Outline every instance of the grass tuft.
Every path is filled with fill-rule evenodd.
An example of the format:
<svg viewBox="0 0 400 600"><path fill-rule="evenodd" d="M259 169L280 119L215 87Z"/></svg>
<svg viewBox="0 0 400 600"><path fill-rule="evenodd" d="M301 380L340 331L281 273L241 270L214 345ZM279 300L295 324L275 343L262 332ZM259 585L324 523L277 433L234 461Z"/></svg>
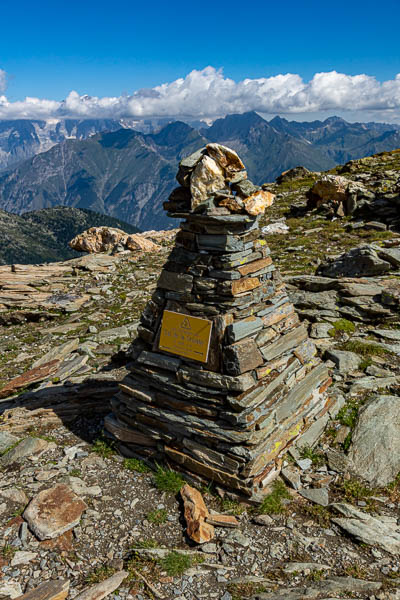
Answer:
<svg viewBox="0 0 400 600"><path fill-rule="evenodd" d="M336 337L334 338L340 337L342 333L353 334L356 330L354 323L344 318L342 318L332 323L332 329L329 330L328 333L331 337Z"/></svg>
<svg viewBox="0 0 400 600"><path fill-rule="evenodd" d="M116 569L110 566L106 565L101 565L88 574L85 579L85 583L91 585L99 583L112 576L116 571Z"/></svg>
<svg viewBox="0 0 400 600"><path fill-rule="evenodd" d="M154 478L156 487L161 491L170 492L168 493L177 494L186 482L180 474L170 469L157 465L157 469Z"/></svg>
<svg viewBox="0 0 400 600"><path fill-rule="evenodd" d="M318 466L325 464L326 460L324 455L323 454L316 451L312 448L309 446L304 446L304 447L300 449L300 457L303 459L307 459L307 458L311 460L313 465Z"/></svg>
<svg viewBox="0 0 400 600"><path fill-rule="evenodd" d="M194 564L199 564L197 563L203 562L204 559L200 557L195 559L189 556L173 551L172 550L165 558L160 560L159 563L162 569L166 571L169 576L176 576L181 575Z"/></svg>
<svg viewBox="0 0 400 600"><path fill-rule="evenodd" d="M91 451L97 454L103 458L110 458L115 452L114 444L111 440L101 437L95 440L91 449Z"/></svg>
<svg viewBox="0 0 400 600"><path fill-rule="evenodd" d="M167 520L167 511L164 509L156 509L156 510L149 512L146 517L148 521L152 523L157 525L164 524Z"/></svg>
<svg viewBox="0 0 400 600"><path fill-rule="evenodd" d="M285 512L285 508L282 502L285 499L292 499L284 483L280 480L276 480L273 484L273 489L271 493L265 497L262 503L258 509L258 514L281 514Z"/></svg>
<svg viewBox="0 0 400 600"><path fill-rule="evenodd" d="M126 458L123 463L123 466L128 470L140 473L147 473L151 471L151 469L142 461L138 459L134 458Z"/></svg>
<svg viewBox="0 0 400 600"><path fill-rule="evenodd" d="M391 353L377 344L365 342L354 340L350 340L341 345L342 350L350 351L358 354L366 358L373 356L385 356Z"/></svg>

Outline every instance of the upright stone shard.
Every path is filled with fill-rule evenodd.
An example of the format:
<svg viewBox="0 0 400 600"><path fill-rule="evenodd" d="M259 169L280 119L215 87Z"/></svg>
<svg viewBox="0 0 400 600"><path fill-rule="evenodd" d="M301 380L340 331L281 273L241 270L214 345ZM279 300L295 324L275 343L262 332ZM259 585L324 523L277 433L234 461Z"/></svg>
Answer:
<svg viewBox="0 0 400 600"><path fill-rule="evenodd" d="M142 314L138 335L131 347L131 374L121 383L119 395L113 399L113 417L106 420L106 428L118 439L122 453L151 461L167 459L172 466L184 472L191 482L213 481L234 496L254 502L260 501L267 486L279 474L283 453L314 423L322 419L333 403L327 392L330 382L329 370L316 355L316 348L289 301L280 273L275 269L266 241L260 237L259 217L273 201L272 195L259 189L248 180L243 164L235 152L217 144L211 144L181 162L177 178L182 187L175 189L164 206L170 216L182 219L175 245L160 276L157 288Z"/></svg>

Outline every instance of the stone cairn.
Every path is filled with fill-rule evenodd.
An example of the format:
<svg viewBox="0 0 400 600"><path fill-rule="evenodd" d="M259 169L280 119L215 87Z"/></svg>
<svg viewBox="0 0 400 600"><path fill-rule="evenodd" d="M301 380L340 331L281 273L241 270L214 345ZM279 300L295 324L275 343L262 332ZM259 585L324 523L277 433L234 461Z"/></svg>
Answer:
<svg viewBox="0 0 400 600"><path fill-rule="evenodd" d="M172 192L164 207L170 216L183 219L172 251L158 281L156 290L142 313L137 339L132 343L130 373L120 385L120 393L112 402L113 414L106 419L106 429L119 440L122 454L151 461L166 459L192 481L213 482L234 497L257 502L262 498L263 489L279 474L283 453L295 440L330 409L334 401L326 395L330 380L327 367L316 355L316 349L288 298L280 273L275 269L265 239L260 239L259 218L273 201L273 195L248 181L242 161L234 151L218 144L209 145L181 161L177 179L180 186ZM178 317L175 325L167 327L167 317ZM170 340L179 348L171 351ZM202 338L200 330L210 333Z"/></svg>

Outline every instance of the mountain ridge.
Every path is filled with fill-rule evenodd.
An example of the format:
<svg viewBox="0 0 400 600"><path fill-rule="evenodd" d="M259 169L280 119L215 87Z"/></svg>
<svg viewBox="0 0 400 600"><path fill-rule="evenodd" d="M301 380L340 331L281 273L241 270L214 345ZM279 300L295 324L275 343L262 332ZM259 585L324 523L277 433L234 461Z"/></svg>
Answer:
<svg viewBox="0 0 400 600"><path fill-rule="evenodd" d="M179 160L212 141L232 147L242 156L247 166L249 177L258 185L274 179L282 172L300 164L314 171L326 170L349 160L400 147L400 130L385 124L348 123L340 117L332 117L326 120L300 123L276 117L268 122L255 112L233 114L217 120L209 127L198 130L181 121L170 122L158 132L146 133L127 128L97 133L86 139L68 139L29 159L0 175L0 207L6 211L21 214L27 211L61 205L88 209L124 220L143 230L158 228L163 229L174 227L176 223L164 214L162 204L176 185L175 174Z"/></svg>

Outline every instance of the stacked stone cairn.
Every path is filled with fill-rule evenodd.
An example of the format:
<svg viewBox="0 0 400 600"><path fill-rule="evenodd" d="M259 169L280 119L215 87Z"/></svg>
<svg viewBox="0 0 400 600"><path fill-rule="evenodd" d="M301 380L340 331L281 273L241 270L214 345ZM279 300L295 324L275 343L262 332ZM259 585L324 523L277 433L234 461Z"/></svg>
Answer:
<svg viewBox="0 0 400 600"><path fill-rule="evenodd" d="M316 355L316 349L288 298L280 273L274 267L266 241L260 238L259 218L273 201L273 195L252 184L238 155L230 149L213 143L181 161L177 179L180 186L172 192L164 207L170 216L183 219L172 251L158 281L156 289L141 316L137 339L132 343L130 373L120 385L120 394L112 401L113 413L106 420L106 430L117 438L123 454L153 462L166 459L173 468L181 470L192 481L213 482L233 497L259 502L265 488L279 473L283 454L295 440L330 409L334 401L327 394L330 379L327 367ZM165 310L207 320L212 322L208 353L203 361L160 350L160 335Z"/></svg>

